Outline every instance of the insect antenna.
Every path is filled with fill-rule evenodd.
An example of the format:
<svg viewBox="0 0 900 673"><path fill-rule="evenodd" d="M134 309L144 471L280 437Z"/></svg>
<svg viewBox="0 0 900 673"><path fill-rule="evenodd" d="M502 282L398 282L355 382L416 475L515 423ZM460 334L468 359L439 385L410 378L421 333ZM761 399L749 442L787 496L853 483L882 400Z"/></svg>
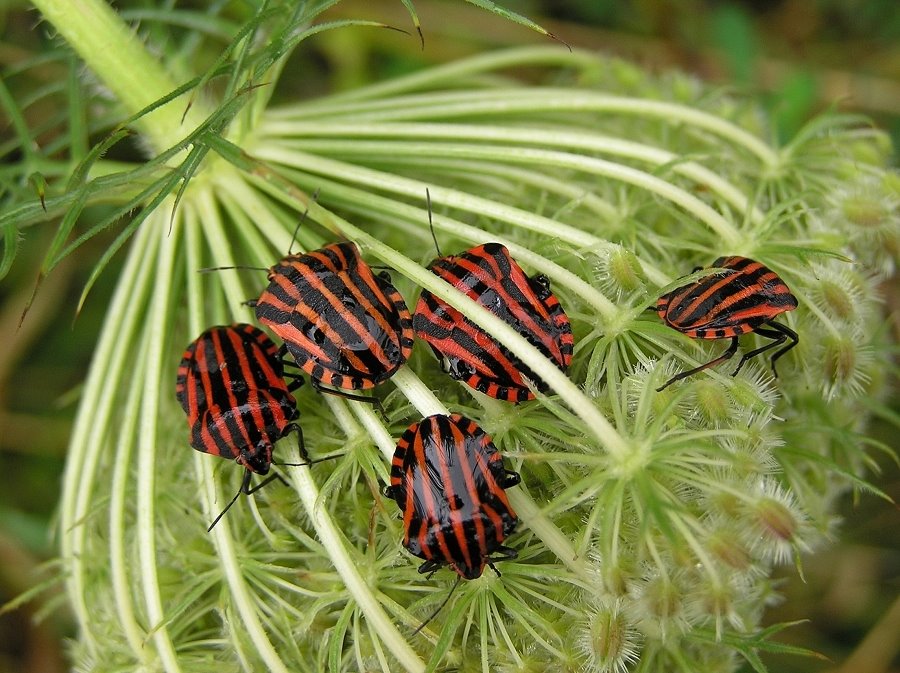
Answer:
<svg viewBox="0 0 900 673"><path fill-rule="evenodd" d="M297 463L276 462L274 459L271 464L283 466L309 466L342 457L347 454L343 453L344 452L327 457L307 460L307 462Z"/></svg>
<svg viewBox="0 0 900 673"><path fill-rule="evenodd" d="M433 223L432 206L430 195L430 191L426 187L426 200L430 230L438 257L443 257L436 236Z"/></svg>
<svg viewBox="0 0 900 673"><path fill-rule="evenodd" d="M203 268L197 270L198 273L209 273L224 270L250 270L268 272L269 268L242 265L238 265L234 266L211 267Z"/></svg>
<svg viewBox="0 0 900 673"><path fill-rule="evenodd" d="M307 206L298 222L292 235L291 242L288 249L288 255L292 255L292 247L295 242L301 226L305 220L308 214L309 206ZM319 189L316 189L311 196L312 202L316 203L319 195Z"/></svg>
<svg viewBox="0 0 900 673"><path fill-rule="evenodd" d="M243 485L236 493L229 503L225 507L208 527L207 532L211 532L211 531L219 521L231 507L236 501L243 491ZM247 474L249 475L249 471Z"/></svg>
<svg viewBox="0 0 900 673"><path fill-rule="evenodd" d="M449 601L454 592L461 582L463 576L457 575L456 581L445 598L434 612L423 622L416 628L412 635L416 635L429 623L433 620L446 605Z"/></svg>
<svg viewBox="0 0 900 673"><path fill-rule="evenodd" d="M276 479L278 479L285 483L283 478L277 474L273 474L252 488L248 487L253 473L249 470L246 470L240 487L231 500L208 527L207 532L210 532L237 500L241 494L251 495Z"/></svg>

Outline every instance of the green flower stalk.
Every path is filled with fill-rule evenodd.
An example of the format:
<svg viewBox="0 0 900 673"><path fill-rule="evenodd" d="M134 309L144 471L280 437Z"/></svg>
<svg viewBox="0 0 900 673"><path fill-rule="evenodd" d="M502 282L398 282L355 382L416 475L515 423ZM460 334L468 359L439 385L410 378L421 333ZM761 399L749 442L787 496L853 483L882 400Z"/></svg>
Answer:
<svg viewBox="0 0 900 673"><path fill-rule="evenodd" d="M208 72L188 72L183 87L99 0L78 2L81 19L64 14L77 3L35 0L36 5L118 99L125 113L93 153L76 156L49 191L47 209L64 216L58 254L87 203L113 203L114 215L79 236L76 244L128 212L134 214L109 256L131 238L84 392L69 454L60 511L66 590L80 628L73 652L76 670L255 671L731 671L768 648L807 653L772 642L780 627L760 627L764 609L774 596L771 570L822 544L833 532L835 499L852 488L865 488L866 424L885 393L890 337L883 328L877 285L892 275L900 242L900 180L887 167L891 152L884 135L852 118L829 116L814 121L784 148L772 144L766 118L757 108L676 73L657 79L626 63L553 46L490 53L338 94L275 106L268 101L286 57L301 40L329 28L373 30L371 23L313 24L317 11L299 3L259 2ZM210 325L253 320L245 301L258 295L266 279L250 270L198 274L203 268L236 265L269 266L287 251L304 212L294 249L314 249L336 239L353 239L371 263L388 267L408 303L426 288L487 330L548 384L550 391L519 407L493 400L451 381L423 346L377 394L387 411L303 389L297 395L306 445L312 456L342 455L314 467L274 467L287 481L240 500L209 534L205 530L239 483L239 469L188 448L186 422L174 398L175 373L184 345ZM523 482L507 492L521 522L510 543L520 556L459 587L443 610L418 634L414 630L448 596L453 573L417 574L418 560L401 548L402 520L381 493L397 438L409 424L428 414L462 412L485 428ZM729 253L757 258L779 274L799 300L799 309L779 317L800 335L800 345L780 360L777 380L764 358L752 359L734 379L726 367L708 370L657 392L667 378L719 355L724 344L694 341L663 325L649 307L697 267ZM425 207L426 187L434 205L434 231L444 252L498 240L531 273L546 274L573 323L577 351L565 375L513 329L424 268L435 255ZM125 165L100 158L126 127L137 129L150 155L147 163ZM25 201L0 218L5 233L42 219L40 205ZM110 31L102 50L83 36L93 11ZM226 79L218 104L198 93L215 75ZM526 84L508 73L525 66L541 72L545 85ZM193 42L186 39L170 72L186 71ZM135 63L147 77L120 78Z"/></svg>

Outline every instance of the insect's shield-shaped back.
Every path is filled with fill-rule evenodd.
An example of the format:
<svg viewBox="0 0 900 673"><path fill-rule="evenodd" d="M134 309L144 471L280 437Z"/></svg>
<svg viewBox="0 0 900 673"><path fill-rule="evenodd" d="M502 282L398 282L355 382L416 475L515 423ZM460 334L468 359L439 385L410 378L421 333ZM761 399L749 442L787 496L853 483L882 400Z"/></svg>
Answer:
<svg viewBox="0 0 900 673"><path fill-rule="evenodd" d="M69 179L46 184L47 217L64 216L59 245L125 221L129 240L73 430L59 511L66 590L78 628L73 667L129 670L149 666L203 673L237 667L251 670L412 671L469 665L486 670L629 670L639 659L672 671L757 655L774 633L762 627L774 566L813 546L834 526L837 497L865 479L867 421L884 398L892 343L876 288L893 274L899 235L896 184L880 135L865 126L812 127L785 147L771 145L767 116L756 106L675 75L656 78L619 61L547 47L493 53L347 92L310 98L309 77L274 78L280 71L303 74L280 50L328 29L373 30L309 16L310 3L272 2L242 25L220 61L204 36L142 24L141 38L162 49L156 62L128 28L94 0L77 4L96 26L77 15L56 26L93 68L119 63L114 75L101 71L153 153L122 161L107 141L63 158L65 141L27 144L20 154L37 165L78 166ZM328 465L271 465L285 481L245 499L207 535L205 528L240 484L239 468L190 448L184 420L219 390L210 380L186 409L187 369L178 371L185 344L211 326L256 321L246 301L274 307L262 326L277 345L309 334L301 321L328 313L329 344L366 343L345 371L293 352L303 376L379 399L384 412L305 387L293 393L310 455L345 454ZM419 561L403 549L404 519L380 491L390 477L396 441L413 421L455 411L478 423L523 483L502 490L516 527L505 526L496 487L459 487L506 531L492 540L519 553L460 586L435 621L413 634L448 592L455 573L418 574ZM667 379L718 356L723 344L689 338L663 323L655 311L657 297L716 272L679 275L734 252L765 263L790 289L799 306L776 317L801 340L779 360L777 381L767 360L750 359L736 377L711 367L657 393ZM432 244L424 198L426 186L433 202L435 231L446 253L501 243L530 280L543 275L571 330L559 357L419 264ZM458 311L509 353L509 367L530 371L521 400L453 381L423 344L413 350L408 312L423 288ZM366 269L341 285L364 311L362 317L284 286L263 302L263 271L197 273L198 269L243 264L269 268L284 256L305 210L291 262L339 244L353 245ZM172 44L181 64L216 64L181 99L166 74ZM32 193L0 216L24 232L43 215ZM112 21L110 60L87 58L98 46L76 41ZM479 549L486 536L447 515L459 551ZM376 328L400 335L389 341L401 357L385 359L369 338ZM737 358L763 345L760 335L739 334ZM118 108L84 127L113 129L122 119ZM34 0L51 22L64 3ZM179 26L197 23L178 8L165 11ZM240 20L223 14L210 41ZM295 446L291 438L273 448L279 461ZM82 80L75 72L63 89L73 95ZM520 324L537 307L521 303ZM390 289L374 268L389 267ZM280 108L266 105L276 89Z"/></svg>

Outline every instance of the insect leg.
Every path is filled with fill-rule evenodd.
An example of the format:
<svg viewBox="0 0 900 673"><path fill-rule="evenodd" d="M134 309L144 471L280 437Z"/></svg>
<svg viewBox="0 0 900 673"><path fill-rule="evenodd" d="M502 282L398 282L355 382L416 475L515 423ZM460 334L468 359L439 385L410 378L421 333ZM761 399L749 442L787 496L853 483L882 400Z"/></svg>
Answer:
<svg viewBox="0 0 900 673"><path fill-rule="evenodd" d="M775 361L784 354L799 343L799 336L791 329L779 323L772 322L768 325L773 329L759 328L754 330L755 333L773 340L772 342L761 347L753 350L744 355L735 374L739 371L741 366L750 358L776 347L790 339L791 343L774 354L770 360L773 374L777 379L777 372L775 366Z"/></svg>
<svg viewBox="0 0 900 673"><path fill-rule="evenodd" d="M378 408L382 415L385 415L385 410L381 402L378 398L354 394L339 389L328 387L313 379L311 382L313 387L319 392L333 395L347 399L366 403L370 404Z"/></svg>
<svg viewBox="0 0 900 673"><path fill-rule="evenodd" d="M501 545L494 552L495 554L499 554L499 556L494 556L486 557L486 560L492 561L513 560L517 558L518 554L517 550Z"/></svg>
<svg viewBox="0 0 900 673"><path fill-rule="evenodd" d="M799 336L795 331L782 324L773 322L768 325L784 335L790 340L790 343L773 355L770 361L773 373L777 378L777 372L775 368L775 363L777 359L796 346L799 342Z"/></svg>
<svg viewBox="0 0 900 673"><path fill-rule="evenodd" d="M317 461L311 461L305 447L304 439L302 430L299 424L291 423L286 426L283 436L287 435L290 432L297 432L298 454L303 462L299 465L310 465Z"/></svg>
<svg viewBox="0 0 900 673"><path fill-rule="evenodd" d="M674 376L670 379L662 386L656 389L658 393L675 382L711 367L713 367L733 357L737 350L738 346L738 337L735 336L727 350L720 356L702 365Z"/></svg>
<svg viewBox="0 0 900 673"><path fill-rule="evenodd" d="M301 427L298 424L292 423L287 426L282 436L283 437L291 432L296 431L298 440L298 452L303 462L299 463L287 463L271 461L275 464L285 466L309 466L344 456L344 452L323 458L311 459L306 450Z"/></svg>
<svg viewBox="0 0 900 673"><path fill-rule="evenodd" d="M508 470L504 470L504 476L499 485L505 489L517 485L521 482L521 476L516 472Z"/></svg>
<svg viewBox="0 0 900 673"><path fill-rule="evenodd" d="M285 380L288 392L293 392L304 386L304 380L300 374L284 372L282 376Z"/></svg>
<svg viewBox="0 0 900 673"><path fill-rule="evenodd" d="M483 560L499 578L501 574L494 564L496 561L511 560L518 558L518 552L511 548L500 545L495 551L497 555L485 556Z"/></svg>
<svg viewBox="0 0 900 673"><path fill-rule="evenodd" d="M294 357L288 357L290 353L286 345L282 344L279 348L276 357L281 363L283 367L290 367L302 371L302 368L297 363Z"/></svg>
<svg viewBox="0 0 900 673"><path fill-rule="evenodd" d="M444 562L433 560L428 560L419 566L418 571L421 574L428 574L429 578L438 570L444 565Z"/></svg>
<svg viewBox="0 0 900 673"><path fill-rule="evenodd" d="M281 475L276 473L273 473L257 485L253 487L243 491L246 495L251 495L258 491L262 488L267 485L273 481L278 480L282 482L283 484L288 485L287 483ZM247 479L248 485L249 483L249 479Z"/></svg>
<svg viewBox="0 0 900 673"><path fill-rule="evenodd" d="M544 274L538 274L528 279L529 285L541 302L546 301L550 296L552 294L549 279Z"/></svg>

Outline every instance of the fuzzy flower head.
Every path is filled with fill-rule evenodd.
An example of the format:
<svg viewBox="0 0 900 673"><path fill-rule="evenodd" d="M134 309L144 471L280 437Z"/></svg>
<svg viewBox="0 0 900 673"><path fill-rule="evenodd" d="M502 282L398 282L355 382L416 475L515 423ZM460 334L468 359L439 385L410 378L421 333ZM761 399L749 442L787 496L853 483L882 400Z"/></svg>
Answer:
<svg viewBox="0 0 900 673"><path fill-rule="evenodd" d="M812 126L785 147L772 147L767 117L760 108L682 76L653 77L635 65L550 46L481 54L468 60L313 99L283 90L304 77L281 78L279 107L269 105L276 79L303 40L335 28L372 30L371 21L320 22L321 4L272 0L248 18L225 48L191 32L167 35L157 57L99 0L67 3L33 0L133 117L122 128L121 109L95 120L93 109L57 117L91 129L116 129L88 153L30 142L15 152L73 171L50 184L47 216L31 192L16 187L0 220L13 235L61 212L66 226L101 213L76 240L127 221L97 273L121 247L125 255L73 430L60 505L61 559L68 598L79 629L72 667L83 670L286 671L520 671L735 670L738 639L768 637L760 625L770 567L808 549L832 520L833 506L866 465L864 429L892 344L873 327L881 316L873 285L894 267L897 195L883 152L864 153L855 129ZM209 534L206 527L241 484L241 467L189 446L184 411L175 401L176 371L186 343L212 325L252 321L264 274L197 273L212 267L269 267L288 250L313 252L340 241L356 245L362 262L389 276L409 309L426 289L483 330L483 338L456 334L455 347L493 354L494 343L546 385L519 405L478 392L451 378L425 343L416 343L406 363L358 399L328 395L307 384L295 395L306 451L328 463L294 464L295 439L277 443L272 485L239 499ZM421 417L461 413L494 437L495 468L520 474L503 488L516 520L480 577L464 579L433 621L416 630L447 595L456 576L445 567L422 567L410 510L385 497L400 436ZM746 255L776 270L798 299L798 308L776 320L799 334L800 343L779 359L777 380L768 350L734 373L735 360L662 384L723 354L729 339L695 339L662 322L653 307L658 296L721 255ZM477 301L427 268L435 237L447 256L493 241L505 246L549 311L565 309L575 342L572 361L562 368L536 347L547 332L525 316L504 320L507 298L485 286ZM476 500L442 494L428 505L445 523L429 549L450 564L484 540L474 510L496 498L452 471L440 479ZM216 69L192 74L201 85L228 72L221 99L179 92L167 73L206 62ZM336 331L364 357L376 340L378 317ZM117 45L98 59L90 19L101 4ZM105 157L133 128L149 153L126 162ZM741 358L771 341L763 329L734 341ZM348 284L332 313L345 320L345 303L363 304ZM322 314L310 295L301 295L290 313ZM73 75L64 89L68 100L89 100ZM526 69L544 84L515 80ZM58 138L78 137L83 130L62 128ZM442 466L458 457L452 442Z"/></svg>
<svg viewBox="0 0 900 673"><path fill-rule="evenodd" d="M641 637L634 625L624 613L622 599L611 599L604 601L599 601L589 607L584 621L577 632L577 647L584 661L584 670L593 673L626 673L639 658L641 647Z"/></svg>
<svg viewBox="0 0 900 673"><path fill-rule="evenodd" d="M743 512L747 527L743 536L755 557L780 565L787 562L800 552L810 550L815 536L811 530L805 514L798 506L795 498L780 485L776 479L769 477L759 478L756 486L743 504Z"/></svg>
<svg viewBox="0 0 900 673"><path fill-rule="evenodd" d="M846 231L861 261L869 271L883 277L893 274L900 251L900 179L895 173L882 176L873 175L856 181L849 181L830 196L828 216Z"/></svg>

